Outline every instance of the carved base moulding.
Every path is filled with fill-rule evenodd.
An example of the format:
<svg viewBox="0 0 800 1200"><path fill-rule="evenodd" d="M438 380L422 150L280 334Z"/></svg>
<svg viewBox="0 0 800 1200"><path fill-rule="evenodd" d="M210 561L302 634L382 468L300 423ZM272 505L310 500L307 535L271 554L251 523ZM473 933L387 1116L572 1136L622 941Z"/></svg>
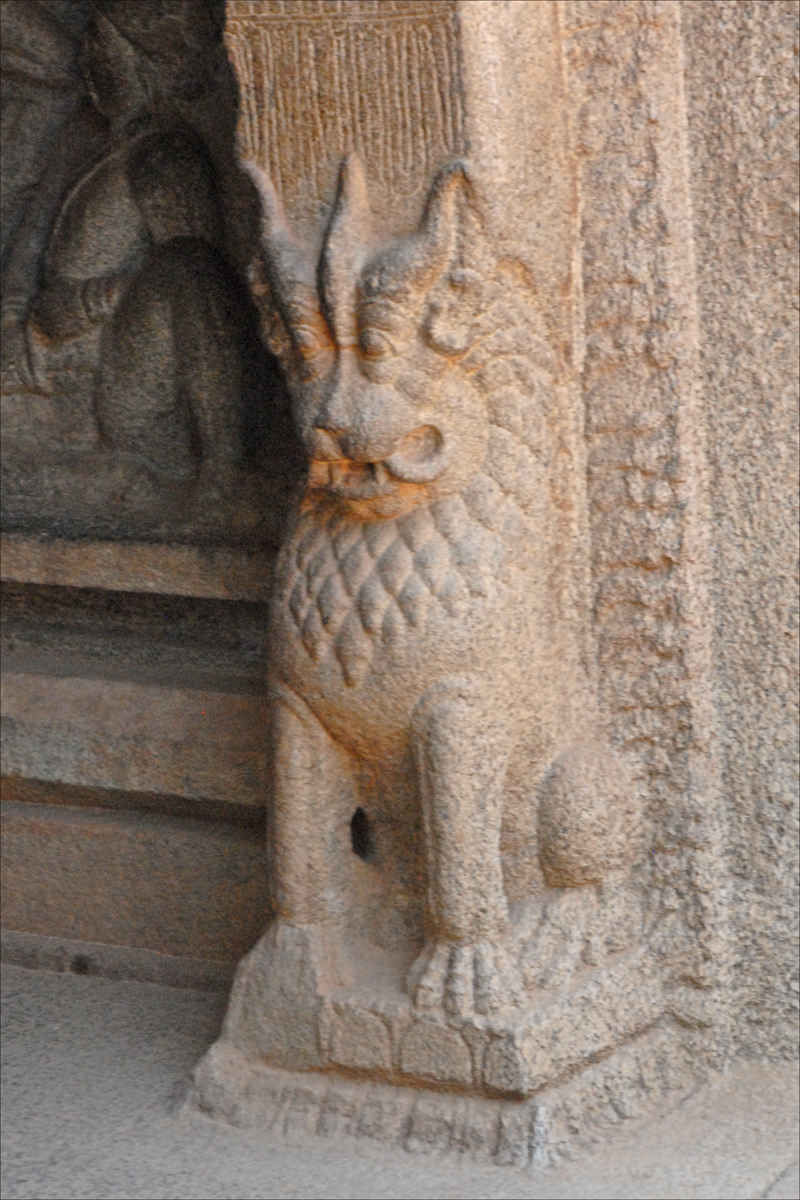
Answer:
<svg viewBox="0 0 800 1200"><path fill-rule="evenodd" d="M526 1099L469 1094L452 1089L399 1086L353 1074L290 1071L273 1067L220 1041L196 1069L189 1103L211 1117L244 1129L256 1129L298 1145L307 1145L309 1136L330 1139L364 1154L392 1147L423 1155L435 1153L468 1162L489 1163L531 1170L549 1167L605 1139L625 1120L678 1104L700 1081L697 1064L683 1039L669 1023L660 1023L637 1040L586 1066L583 1071Z"/></svg>
<svg viewBox="0 0 800 1200"><path fill-rule="evenodd" d="M601 969L584 966L572 974L563 960L577 949L562 941L549 963L541 952L542 935L526 940L523 931L512 930L522 960L529 959L528 974L550 972L550 988L531 989L518 1004L489 1015L458 1013L416 1005L404 987L407 964L379 953L367 943L350 945L350 962L332 932L276 924L241 965L232 998L223 1039L257 1060L297 1069L342 1070L398 1083L451 1087L485 1095L518 1098L536 1094L655 1026L664 1016L666 1003L655 966L644 949L617 955Z"/></svg>

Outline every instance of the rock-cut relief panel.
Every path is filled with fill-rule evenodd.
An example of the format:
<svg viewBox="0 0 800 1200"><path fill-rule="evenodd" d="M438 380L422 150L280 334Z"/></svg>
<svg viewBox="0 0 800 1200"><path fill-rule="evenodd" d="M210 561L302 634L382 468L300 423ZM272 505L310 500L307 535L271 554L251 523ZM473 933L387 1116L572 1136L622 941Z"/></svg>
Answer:
<svg viewBox="0 0 800 1200"><path fill-rule="evenodd" d="M57 18L42 4L15 5L4 25L8 150L15 166L4 208L3 331L4 503L5 526L71 534L144 534L257 536L258 512L270 503L258 471L247 470L259 410L268 400L270 368L257 337L250 299L227 258L225 216L217 167L192 111L210 91L223 94L229 73L222 44L223 9L214 2L170 5L98 1ZM232 145L235 111L231 102L229 140ZM47 100L34 102L37 87Z"/></svg>

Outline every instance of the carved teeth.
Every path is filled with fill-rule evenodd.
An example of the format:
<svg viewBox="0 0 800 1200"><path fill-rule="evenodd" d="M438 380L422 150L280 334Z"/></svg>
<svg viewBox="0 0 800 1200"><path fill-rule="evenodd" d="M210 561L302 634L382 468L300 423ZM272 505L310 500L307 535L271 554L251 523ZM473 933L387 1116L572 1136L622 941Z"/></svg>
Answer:
<svg viewBox="0 0 800 1200"><path fill-rule="evenodd" d="M323 488L328 486L331 481L331 463L317 460L311 460L309 464L308 485L311 488Z"/></svg>
<svg viewBox="0 0 800 1200"><path fill-rule="evenodd" d="M380 462L355 462L347 460L339 460L328 463L329 479L326 483L341 495L365 498L382 494L390 482L389 474L384 464Z"/></svg>

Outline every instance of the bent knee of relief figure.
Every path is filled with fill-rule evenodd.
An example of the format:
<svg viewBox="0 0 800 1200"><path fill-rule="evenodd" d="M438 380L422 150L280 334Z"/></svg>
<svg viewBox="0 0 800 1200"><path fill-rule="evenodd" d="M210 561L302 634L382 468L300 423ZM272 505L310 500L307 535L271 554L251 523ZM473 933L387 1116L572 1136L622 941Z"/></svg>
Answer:
<svg viewBox="0 0 800 1200"><path fill-rule="evenodd" d="M197 475L215 487L227 487L241 455L243 370L247 336L241 313L245 298L223 253L222 212L213 163L202 137L183 118L187 95L201 87L222 32L206 3L177 6L174 20L153 22L148 5L98 4L84 36L80 59L91 99L108 128L104 147L68 190L59 207L38 270L38 286L24 314L8 308L9 341L4 366L4 389L70 399L84 410L83 443L93 439L114 454L137 461L166 479L187 480Z"/></svg>

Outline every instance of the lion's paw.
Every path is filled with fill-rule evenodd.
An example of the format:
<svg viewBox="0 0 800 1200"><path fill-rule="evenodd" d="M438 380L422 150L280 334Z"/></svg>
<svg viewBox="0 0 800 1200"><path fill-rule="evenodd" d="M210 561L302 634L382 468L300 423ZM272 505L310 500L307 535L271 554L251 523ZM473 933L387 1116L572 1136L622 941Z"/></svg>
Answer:
<svg viewBox="0 0 800 1200"><path fill-rule="evenodd" d="M488 1015L519 1003L522 990L521 976L510 951L503 944L430 942L414 964L408 978L408 989L418 1010L443 1010L453 1016L467 1017L473 1014Z"/></svg>

